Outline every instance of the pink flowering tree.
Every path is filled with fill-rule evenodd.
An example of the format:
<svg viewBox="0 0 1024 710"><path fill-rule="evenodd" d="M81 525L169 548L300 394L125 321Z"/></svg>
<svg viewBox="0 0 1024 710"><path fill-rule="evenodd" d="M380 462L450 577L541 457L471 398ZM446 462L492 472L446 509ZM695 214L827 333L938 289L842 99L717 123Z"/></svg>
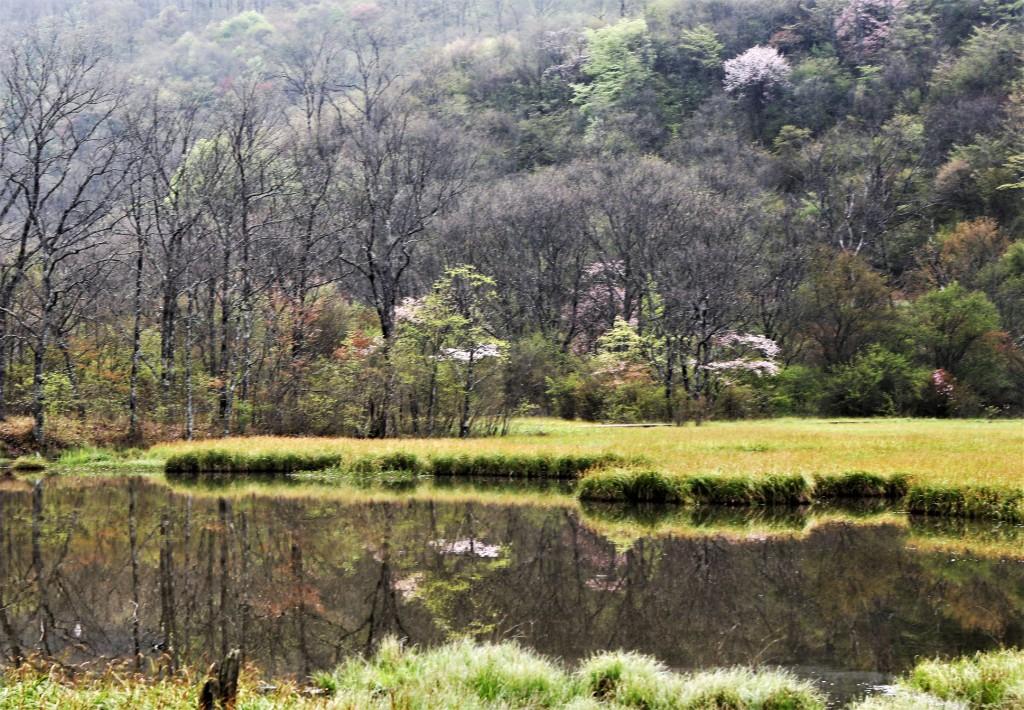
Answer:
<svg viewBox="0 0 1024 710"><path fill-rule="evenodd" d="M834 24L836 36L846 56L856 63L863 63L876 58L885 46L893 30L894 23L903 8L904 0L850 0L837 17Z"/></svg>
<svg viewBox="0 0 1024 710"><path fill-rule="evenodd" d="M615 260L593 262L584 267L582 289L578 299L565 314L566 319L575 324L575 331L572 343L573 350L579 354L595 351L601 336L625 311L626 289L621 285L625 279L625 268L621 261Z"/></svg>

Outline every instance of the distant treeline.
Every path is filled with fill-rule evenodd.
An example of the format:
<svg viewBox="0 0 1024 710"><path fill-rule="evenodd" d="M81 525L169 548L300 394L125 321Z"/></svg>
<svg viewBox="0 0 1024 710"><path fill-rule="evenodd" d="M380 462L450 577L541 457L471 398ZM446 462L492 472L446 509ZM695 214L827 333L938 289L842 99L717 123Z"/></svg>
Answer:
<svg viewBox="0 0 1024 710"><path fill-rule="evenodd" d="M0 416L32 414L36 441L45 442L48 415L107 422L138 440L150 426L178 436L253 431L371 436L497 433L513 415L536 413L619 421L798 414L972 416L1020 413L1024 398L1024 2L944 0L659 0L653 3L543 0L334 1L54 0L0 5L7 32L0 67Z"/></svg>

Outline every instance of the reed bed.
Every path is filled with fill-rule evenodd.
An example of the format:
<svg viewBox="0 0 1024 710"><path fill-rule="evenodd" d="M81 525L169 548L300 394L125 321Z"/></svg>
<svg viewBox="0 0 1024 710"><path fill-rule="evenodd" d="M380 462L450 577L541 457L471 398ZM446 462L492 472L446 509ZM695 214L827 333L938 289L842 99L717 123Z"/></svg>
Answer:
<svg viewBox="0 0 1024 710"><path fill-rule="evenodd" d="M909 512L916 515L998 520L1018 524L1024 524L1024 489L997 488L989 486L965 485L955 486L924 483L915 483L910 486L905 499L905 504Z"/></svg>
<svg viewBox="0 0 1024 710"><path fill-rule="evenodd" d="M613 455L531 454L461 454L455 455L435 454L421 455L408 451L395 450L378 453L345 455L340 453L298 452L289 450L249 453L217 448L202 448L170 455L165 464L165 473L174 476L197 476L215 474L254 474L332 471L338 475L353 473L362 474L386 472L404 472L446 477L538 478L575 479L588 469L605 466L619 459Z"/></svg>

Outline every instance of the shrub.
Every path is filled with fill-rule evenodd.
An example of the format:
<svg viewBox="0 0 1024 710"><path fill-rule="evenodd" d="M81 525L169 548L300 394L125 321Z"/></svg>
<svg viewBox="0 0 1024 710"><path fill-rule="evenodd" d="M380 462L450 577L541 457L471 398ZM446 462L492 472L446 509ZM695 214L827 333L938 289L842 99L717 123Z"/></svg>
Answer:
<svg viewBox="0 0 1024 710"><path fill-rule="evenodd" d="M839 415L854 416L895 415L912 413L920 400L928 381L929 372L913 366L906 357L889 351L877 345L872 345L857 355L850 363L836 367L828 378L826 385L826 405L829 411Z"/></svg>

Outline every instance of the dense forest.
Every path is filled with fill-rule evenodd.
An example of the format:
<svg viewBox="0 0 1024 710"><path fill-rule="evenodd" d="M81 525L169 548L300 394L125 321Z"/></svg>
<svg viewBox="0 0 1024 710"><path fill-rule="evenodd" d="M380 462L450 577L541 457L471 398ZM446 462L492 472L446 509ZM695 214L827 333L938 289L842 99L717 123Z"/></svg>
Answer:
<svg viewBox="0 0 1024 710"><path fill-rule="evenodd" d="M5 34L0 72L0 417L30 421L37 445L58 434L59 422L97 421L126 439L259 432L373 436L498 434L513 415L538 414L611 421L675 421L790 415L1002 416L1024 411L1024 0L954 0L442 0L1 0Z"/></svg>

